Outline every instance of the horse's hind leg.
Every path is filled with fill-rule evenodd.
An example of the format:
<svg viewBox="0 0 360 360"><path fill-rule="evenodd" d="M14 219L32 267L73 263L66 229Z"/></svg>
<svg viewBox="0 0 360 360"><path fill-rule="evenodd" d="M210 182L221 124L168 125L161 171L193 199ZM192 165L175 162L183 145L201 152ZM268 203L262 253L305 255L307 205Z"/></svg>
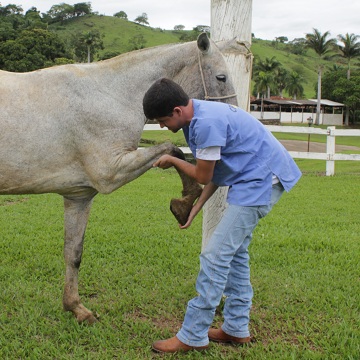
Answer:
<svg viewBox="0 0 360 360"><path fill-rule="evenodd" d="M64 255L66 268L64 294L63 295L63 306L66 311L71 311L75 316L79 322L87 321L88 323L92 323L96 321L96 319L92 312L82 305L78 290L78 275L82 256L84 236L92 202L94 195L87 198L72 198L72 199L64 197L64 210L65 234Z"/></svg>

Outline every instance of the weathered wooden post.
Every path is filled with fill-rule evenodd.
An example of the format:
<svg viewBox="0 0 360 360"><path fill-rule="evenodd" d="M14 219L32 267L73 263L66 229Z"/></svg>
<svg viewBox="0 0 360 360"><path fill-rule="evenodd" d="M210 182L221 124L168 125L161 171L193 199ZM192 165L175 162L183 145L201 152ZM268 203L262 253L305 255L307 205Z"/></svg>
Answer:
<svg viewBox="0 0 360 360"><path fill-rule="evenodd" d="M333 176L335 173L335 165L334 156L336 152L335 140L335 136L334 131L335 133L335 126L329 126L327 129L328 134L327 138L326 149L327 154L326 169L326 175L329 176Z"/></svg>
<svg viewBox="0 0 360 360"><path fill-rule="evenodd" d="M237 95L238 106L247 111L249 111L250 100L249 102L252 64L252 55L250 51L251 39L252 0L211 0L211 38L216 42L235 38L240 46L238 52L231 51L223 53L231 74ZM203 247L207 242L219 221L226 206L226 202L227 188L219 188L209 201L205 204L203 214L203 232L202 241Z"/></svg>

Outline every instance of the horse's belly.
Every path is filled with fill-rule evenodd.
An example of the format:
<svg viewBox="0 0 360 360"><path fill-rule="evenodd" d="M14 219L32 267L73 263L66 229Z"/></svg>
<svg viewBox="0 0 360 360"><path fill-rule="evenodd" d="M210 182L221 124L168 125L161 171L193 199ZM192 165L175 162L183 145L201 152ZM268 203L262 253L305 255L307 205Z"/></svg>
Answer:
<svg viewBox="0 0 360 360"><path fill-rule="evenodd" d="M33 163L29 162L22 162L15 165L14 164L4 163L0 158L0 194L37 194L53 192L58 193L65 194L72 191L71 189L76 189L83 188L87 189L92 186L89 180L79 164L66 165L61 163L37 162Z"/></svg>

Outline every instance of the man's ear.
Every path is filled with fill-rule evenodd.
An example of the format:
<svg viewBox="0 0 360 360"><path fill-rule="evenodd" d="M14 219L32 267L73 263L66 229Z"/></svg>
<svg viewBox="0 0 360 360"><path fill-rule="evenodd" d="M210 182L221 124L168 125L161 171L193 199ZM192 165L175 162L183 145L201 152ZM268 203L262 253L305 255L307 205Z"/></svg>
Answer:
<svg viewBox="0 0 360 360"><path fill-rule="evenodd" d="M183 113L183 109L182 111L181 107L176 107L173 109L173 113L174 111L177 115L181 115Z"/></svg>

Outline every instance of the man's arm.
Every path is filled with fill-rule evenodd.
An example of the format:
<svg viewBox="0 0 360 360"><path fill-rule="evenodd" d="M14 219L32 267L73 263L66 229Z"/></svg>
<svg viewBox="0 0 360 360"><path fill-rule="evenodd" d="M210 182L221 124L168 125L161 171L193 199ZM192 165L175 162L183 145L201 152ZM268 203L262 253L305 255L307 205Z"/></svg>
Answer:
<svg viewBox="0 0 360 360"><path fill-rule="evenodd" d="M186 161L177 158L170 155L163 155L152 165L155 167L159 167L163 169L166 169L172 166L183 172L194 179L199 183L204 185L209 184L212 178L216 162L215 160L206 160L196 159L196 166Z"/></svg>

